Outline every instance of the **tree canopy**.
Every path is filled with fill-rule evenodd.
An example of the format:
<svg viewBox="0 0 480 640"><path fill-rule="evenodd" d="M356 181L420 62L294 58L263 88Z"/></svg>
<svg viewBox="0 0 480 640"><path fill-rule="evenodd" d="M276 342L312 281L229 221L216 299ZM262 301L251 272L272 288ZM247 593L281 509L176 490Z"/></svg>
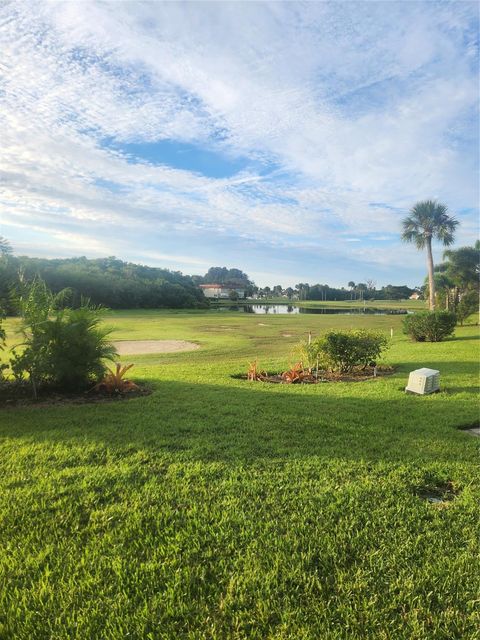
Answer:
<svg viewBox="0 0 480 640"><path fill-rule="evenodd" d="M67 288L72 290L72 305L79 305L82 297L90 299L93 304L100 304L114 309L129 308L194 308L208 305L204 295L190 276L186 276L179 272L127 262L111 257L91 260L84 257L65 259L49 259L9 256L8 260L0 263L0 301L6 309L12 311L11 304L7 302L11 289L17 284L20 276L27 280L32 280L37 276L41 277L50 289L55 293Z"/></svg>
<svg viewBox="0 0 480 640"><path fill-rule="evenodd" d="M248 275L241 270L236 268L218 267L211 267L202 279L205 284L223 284L235 286L246 286L254 284L249 278Z"/></svg>

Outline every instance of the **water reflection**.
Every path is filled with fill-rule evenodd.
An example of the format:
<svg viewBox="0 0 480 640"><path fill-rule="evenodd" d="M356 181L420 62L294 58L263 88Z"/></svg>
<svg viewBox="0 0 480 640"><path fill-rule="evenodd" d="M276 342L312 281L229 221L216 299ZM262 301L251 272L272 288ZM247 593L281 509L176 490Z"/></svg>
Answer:
<svg viewBox="0 0 480 640"><path fill-rule="evenodd" d="M324 307L316 308L302 307L286 304L245 304L243 305L232 305L228 307L221 307L218 309L264 315L269 314L330 314L353 315L403 315L408 313L408 310L398 309L391 309L352 307Z"/></svg>

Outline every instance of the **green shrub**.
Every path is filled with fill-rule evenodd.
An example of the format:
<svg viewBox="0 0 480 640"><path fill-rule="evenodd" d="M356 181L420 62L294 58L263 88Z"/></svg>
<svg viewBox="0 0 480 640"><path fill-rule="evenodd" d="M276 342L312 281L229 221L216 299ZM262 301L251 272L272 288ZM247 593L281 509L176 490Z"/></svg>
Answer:
<svg viewBox="0 0 480 640"><path fill-rule="evenodd" d="M463 295L459 303L458 303L456 311L457 321L462 325L467 318L474 313L478 313L479 309L479 295L477 291L469 291Z"/></svg>
<svg viewBox="0 0 480 640"><path fill-rule="evenodd" d="M301 355L308 366L313 367L318 363L319 368L342 373L349 373L356 367L364 368L371 362L375 362L388 345L387 337L380 333L364 330L352 330L350 331L330 331L308 344L301 345Z"/></svg>
<svg viewBox="0 0 480 640"><path fill-rule="evenodd" d="M111 330L101 326L103 309L90 305L88 301L83 301L80 307L76 309L62 307L67 297L67 292L54 296L42 281L36 280L24 286L17 302L22 315L21 331L25 339L20 346L24 348L19 354L15 349L11 364L14 377L18 380L28 376L36 398L39 385L50 385L62 390L70 390L84 388L104 375L106 369L103 359L113 360L116 353L115 347L107 340Z"/></svg>
<svg viewBox="0 0 480 640"><path fill-rule="evenodd" d="M445 338L453 334L456 323L456 315L448 311L425 311L406 316L403 321L403 327L404 333L408 335L415 341L422 342L422 341L439 342Z"/></svg>

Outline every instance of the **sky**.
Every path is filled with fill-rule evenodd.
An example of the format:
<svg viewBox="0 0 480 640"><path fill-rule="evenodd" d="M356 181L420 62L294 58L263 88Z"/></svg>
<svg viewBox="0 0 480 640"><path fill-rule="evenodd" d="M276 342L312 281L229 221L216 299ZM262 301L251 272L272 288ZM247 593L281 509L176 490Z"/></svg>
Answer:
<svg viewBox="0 0 480 640"><path fill-rule="evenodd" d="M471 245L478 236L479 192L478 123L478 4L474 2L88 2L13 1L0 4L0 235L9 239L16 254L45 257L106 256L203 275L211 265L244 269L260 286L304 282L346 286L348 281L419 285L425 277L425 255L400 241L401 219L417 200L440 199L460 222L456 246ZM440 261L443 248L436 246L433 255Z"/></svg>

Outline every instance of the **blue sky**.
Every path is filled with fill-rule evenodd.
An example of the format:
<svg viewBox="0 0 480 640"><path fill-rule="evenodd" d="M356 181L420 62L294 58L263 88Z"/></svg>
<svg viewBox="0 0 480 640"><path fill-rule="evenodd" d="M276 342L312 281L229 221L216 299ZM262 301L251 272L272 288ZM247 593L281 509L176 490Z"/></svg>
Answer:
<svg viewBox="0 0 480 640"><path fill-rule="evenodd" d="M379 284L421 284L425 275L425 256L399 241L400 219L419 199L438 198L461 222L456 245L472 244L478 233L478 69L478 4L466 2L271 2L62 2L32 2L4 4L0 9L0 235L9 238L17 254L51 257L115 255L124 259L203 275L211 265L242 268L261 285L327 282L335 286L373 278Z"/></svg>

